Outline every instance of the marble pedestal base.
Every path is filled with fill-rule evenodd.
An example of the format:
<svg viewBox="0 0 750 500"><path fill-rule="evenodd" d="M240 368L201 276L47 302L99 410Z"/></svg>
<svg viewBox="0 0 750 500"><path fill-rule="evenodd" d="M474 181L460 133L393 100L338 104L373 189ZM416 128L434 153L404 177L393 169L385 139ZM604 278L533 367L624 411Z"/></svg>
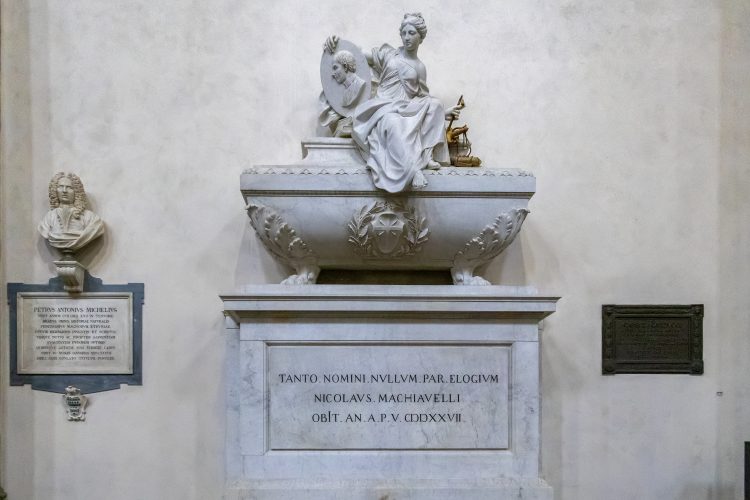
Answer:
<svg viewBox="0 0 750 500"><path fill-rule="evenodd" d="M283 282L291 284L314 284L321 270L450 271L454 284L471 285L489 285L485 279L474 274L475 270L495 258L509 246L520 231L528 213L528 203L536 189L536 178L528 171L510 168L467 168L449 167L422 171L429 184L423 189L391 194L375 187L352 139L319 138L302 143L304 159L293 164L279 165L256 165L244 171L241 177L241 190L250 221L260 241L276 259L295 270Z"/></svg>
<svg viewBox="0 0 750 500"><path fill-rule="evenodd" d="M551 490L540 477L539 321L554 311L557 298L539 296L530 288L492 286L480 287L360 285L328 285L296 286L268 285L251 287L223 296L230 356L228 368L227 499L521 499L552 499Z"/></svg>

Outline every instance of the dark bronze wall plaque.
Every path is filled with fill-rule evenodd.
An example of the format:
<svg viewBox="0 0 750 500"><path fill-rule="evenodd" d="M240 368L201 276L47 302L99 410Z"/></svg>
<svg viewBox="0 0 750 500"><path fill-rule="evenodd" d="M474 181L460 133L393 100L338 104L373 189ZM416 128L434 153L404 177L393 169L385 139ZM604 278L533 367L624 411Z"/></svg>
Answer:
<svg viewBox="0 0 750 500"><path fill-rule="evenodd" d="M702 340L703 305L602 305L602 374L607 375L626 373L657 373L703 375Z"/></svg>

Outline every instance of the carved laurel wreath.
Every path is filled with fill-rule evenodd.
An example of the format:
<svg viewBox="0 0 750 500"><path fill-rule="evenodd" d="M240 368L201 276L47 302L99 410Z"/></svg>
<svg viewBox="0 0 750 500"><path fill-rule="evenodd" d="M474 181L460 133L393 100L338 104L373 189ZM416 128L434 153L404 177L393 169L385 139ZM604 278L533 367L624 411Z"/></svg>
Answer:
<svg viewBox="0 0 750 500"><path fill-rule="evenodd" d="M405 206L402 202L393 200L374 201L364 206L355 213L348 225L350 235L348 240L353 246L356 253L369 258L396 258L414 255L421 250L422 245L428 240L429 230L426 226L426 218L419 215L414 208ZM381 251L376 242L377 237L374 233L373 223L379 216L389 212L393 213L404 225L404 230L397 247L393 250L386 253Z"/></svg>

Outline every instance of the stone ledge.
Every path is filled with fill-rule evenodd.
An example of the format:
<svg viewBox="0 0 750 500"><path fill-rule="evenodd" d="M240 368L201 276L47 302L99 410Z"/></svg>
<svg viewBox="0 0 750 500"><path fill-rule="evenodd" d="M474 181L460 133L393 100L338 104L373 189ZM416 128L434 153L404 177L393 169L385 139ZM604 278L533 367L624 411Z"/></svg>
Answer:
<svg viewBox="0 0 750 500"><path fill-rule="evenodd" d="M346 313L360 315L369 313L436 314L443 313L477 315L486 314L520 318L530 318L538 321L555 312L558 297L537 295L533 287L434 285L430 286L384 285L249 285L236 292L220 294L226 314L237 321L244 317L290 313L298 315L307 313L314 314Z"/></svg>
<svg viewBox="0 0 750 500"><path fill-rule="evenodd" d="M553 500L552 488L542 479L507 479L463 481L459 483L440 480L415 480L406 482L360 481L323 482L277 481L243 481L232 484L225 491L224 500L414 500L502 500L511 498L521 500Z"/></svg>

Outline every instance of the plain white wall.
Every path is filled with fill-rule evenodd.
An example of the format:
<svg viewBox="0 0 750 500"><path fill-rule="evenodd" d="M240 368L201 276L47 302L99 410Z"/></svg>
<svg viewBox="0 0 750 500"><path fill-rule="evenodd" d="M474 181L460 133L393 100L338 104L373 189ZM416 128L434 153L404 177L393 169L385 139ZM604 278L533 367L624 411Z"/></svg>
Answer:
<svg viewBox="0 0 750 500"><path fill-rule="evenodd" d="M489 167L522 167L536 173L538 190L519 240L487 269L487 276L501 284L531 284L564 297L545 325L543 351L543 474L562 500L741 498L739 443L748 437L750 411L740 374L747 371L748 222L748 53L748 8L744 1L667 0L475 1L203 1L2 1L2 13L2 271L6 281L44 283L53 273L51 254L34 229L47 208L46 187L53 172L72 169L82 177L96 212L108 223L108 235L87 259L91 272L108 283L144 282L144 385L93 395L86 424L67 423L58 396L3 384L2 481L12 500L219 499L224 482L224 349L220 294L244 283L276 283L285 272L263 249L248 226L238 185L242 169L255 163L286 163L299 158L299 140L314 135L321 43L333 32L364 47L398 42L397 27L404 11L422 11L430 29L421 51L432 93L450 105L463 93L468 105L461 119L469 124L475 151ZM601 376L601 305L607 303L704 303L704 376ZM3 379L7 371L7 343L3 343Z"/></svg>
<svg viewBox="0 0 750 500"><path fill-rule="evenodd" d="M723 396L720 406L719 435L719 463L718 488L723 498L742 498L743 451L741 442L750 440L750 386L748 382L748 368L750 357L750 244L750 151L750 36L750 3L742 0L724 0L723 5L721 130L720 185L720 269L721 305L720 309L721 385Z"/></svg>

